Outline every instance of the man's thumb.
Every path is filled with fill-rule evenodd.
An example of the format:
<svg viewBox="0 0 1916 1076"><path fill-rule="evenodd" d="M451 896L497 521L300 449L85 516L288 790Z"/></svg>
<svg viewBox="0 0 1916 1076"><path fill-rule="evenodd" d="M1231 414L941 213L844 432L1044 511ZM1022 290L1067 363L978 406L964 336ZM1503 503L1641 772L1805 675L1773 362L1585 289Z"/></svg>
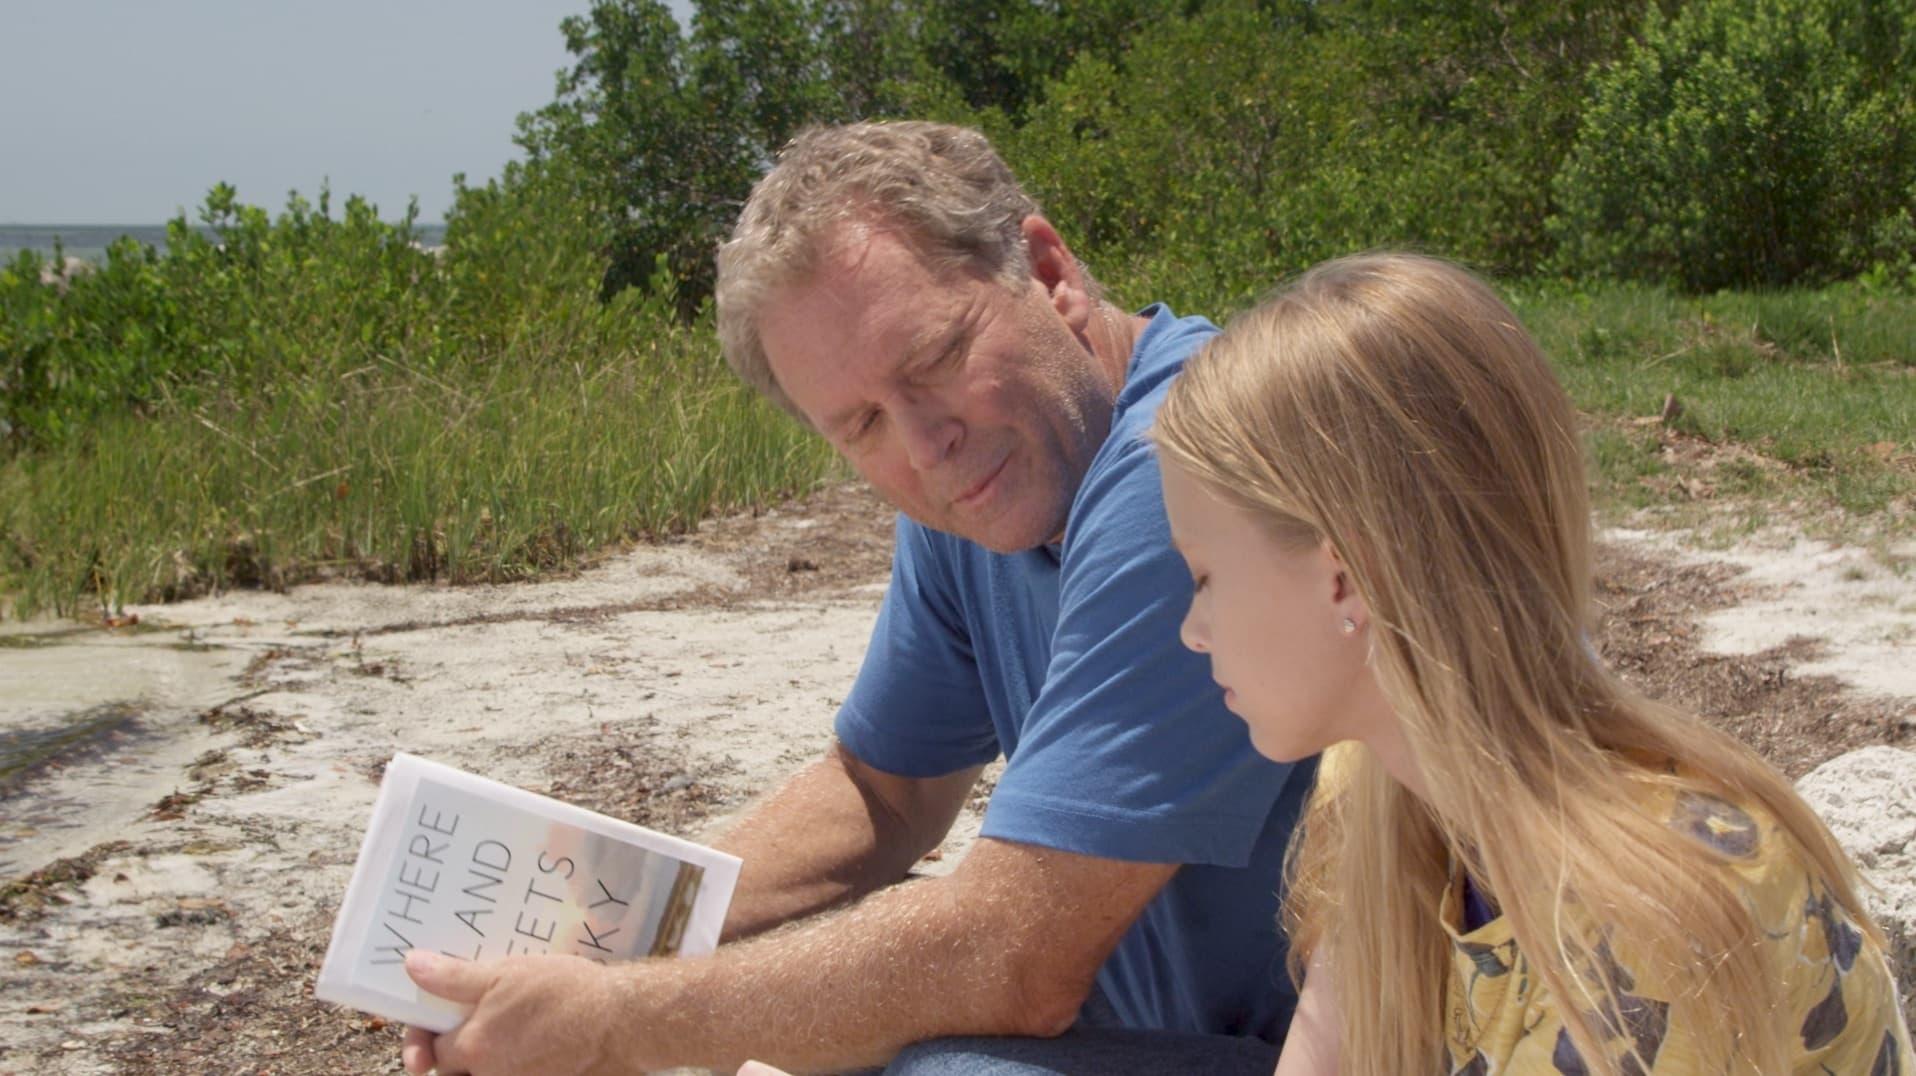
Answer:
<svg viewBox="0 0 1916 1076"><path fill-rule="evenodd" d="M476 1003L496 978L492 971L473 962L457 958L444 956L420 949L412 949L406 955L405 970L414 983L426 992L455 1003L468 1004Z"/></svg>

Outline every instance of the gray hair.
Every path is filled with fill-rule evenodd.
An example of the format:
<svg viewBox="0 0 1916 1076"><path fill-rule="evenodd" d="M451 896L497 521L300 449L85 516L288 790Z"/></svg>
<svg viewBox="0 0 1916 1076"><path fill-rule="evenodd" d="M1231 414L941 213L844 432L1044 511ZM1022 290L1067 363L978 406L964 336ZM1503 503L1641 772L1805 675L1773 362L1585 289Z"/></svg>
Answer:
<svg viewBox="0 0 1916 1076"><path fill-rule="evenodd" d="M936 274L969 268L1017 287L1031 274L1021 231L1023 219L1040 211L983 134L967 128L929 122L901 121L807 128L785 146L775 166L755 185L730 238L718 248L716 298L718 335L726 361L742 380L809 425L773 376L757 326L761 305L774 290L805 277L825 253L823 241L848 220L895 228Z"/></svg>

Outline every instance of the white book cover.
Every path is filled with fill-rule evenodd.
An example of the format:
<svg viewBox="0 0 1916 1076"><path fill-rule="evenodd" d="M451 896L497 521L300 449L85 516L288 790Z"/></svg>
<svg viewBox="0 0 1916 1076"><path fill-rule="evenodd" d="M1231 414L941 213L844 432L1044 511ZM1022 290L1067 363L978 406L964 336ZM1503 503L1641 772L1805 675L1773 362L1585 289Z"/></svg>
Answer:
<svg viewBox="0 0 1916 1076"><path fill-rule="evenodd" d="M608 962L655 956L705 954L715 948L741 865L736 857L505 784L402 753L389 762L315 989L316 997L441 1033L461 1024L470 1009L419 991L402 968L406 951L418 947L468 960L521 954L568 954Z"/></svg>

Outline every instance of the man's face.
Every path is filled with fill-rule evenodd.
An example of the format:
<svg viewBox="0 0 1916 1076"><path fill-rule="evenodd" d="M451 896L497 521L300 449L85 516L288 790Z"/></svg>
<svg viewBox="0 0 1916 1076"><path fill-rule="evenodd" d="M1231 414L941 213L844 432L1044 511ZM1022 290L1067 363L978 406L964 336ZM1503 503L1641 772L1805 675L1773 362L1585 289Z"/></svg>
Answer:
<svg viewBox="0 0 1916 1076"><path fill-rule="evenodd" d="M1034 253L1037 270L1020 290L972 273L935 274L893 233L851 225L810 277L774 292L763 307L758 326L775 378L797 407L883 496L918 522L1004 553L1032 548L1061 534L1076 489L1109 428L1116 391L1085 343L1089 305L1060 298L1076 281L1047 282L1049 261Z"/></svg>

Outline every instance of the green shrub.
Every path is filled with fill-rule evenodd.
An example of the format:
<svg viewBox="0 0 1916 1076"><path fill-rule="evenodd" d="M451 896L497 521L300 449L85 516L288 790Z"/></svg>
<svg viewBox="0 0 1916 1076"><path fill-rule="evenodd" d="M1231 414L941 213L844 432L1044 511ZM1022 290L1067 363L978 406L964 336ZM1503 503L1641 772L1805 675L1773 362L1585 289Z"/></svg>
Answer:
<svg viewBox="0 0 1916 1076"><path fill-rule="evenodd" d="M59 445L101 417L147 411L173 398L189 403L210 390L241 394L274 383L290 369L324 361L349 369L401 351L432 352L430 311L437 302L433 258L417 246L412 211L399 223L381 222L373 205L350 197L340 218L332 218L326 192L316 208L295 193L277 220L258 207L241 204L233 187L219 183L209 194L199 216L205 229L190 226L183 215L169 223L165 253L125 237L110 246L102 263L53 287L39 280L45 262L24 253L0 277L0 420L5 423L8 450Z"/></svg>
<svg viewBox="0 0 1916 1076"><path fill-rule="evenodd" d="M0 390L17 442L0 459L0 592L20 612L175 597L231 585L280 585L331 573L384 579L509 579L562 564L627 537L679 529L719 507L757 502L809 486L834 468L830 449L742 387L718 361L709 316L686 324L670 308L671 278L601 301L600 221L561 166L535 161L478 188L459 185L442 252L419 249L408 222L385 224L358 198L337 219L296 197L276 219L216 187L203 214L212 237L175 220L165 253L133 243L116 244L101 268L60 288L40 283L41 259L23 255L0 277L0 338L7 359Z"/></svg>
<svg viewBox="0 0 1916 1076"><path fill-rule="evenodd" d="M1374 247L1408 247L1451 256L1500 274L1536 272L1548 251L1543 224L1549 183L1574 134L1584 68L1621 50L1640 4L1609 1L1529 8L1460 3L1282 3L1218 0L1151 23L1114 55L1087 52L1053 81L1019 124L987 113L980 117L1064 233L1123 296L1229 308L1248 302L1283 276L1328 257Z"/></svg>
<svg viewBox="0 0 1916 1076"><path fill-rule="evenodd" d="M1836 0L1696 0L1670 19L1651 9L1640 40L1622 59L1595 72L1576 145L1553 184L1560 210L1549 227L1559 244L1557 263L1566 272L1666 282L1694 292L1734 286L1773 286L1844 278L1867 268L1886 222L1911 182L1910 107L1894 82L1871 70L1836 31L1875 6ZM1887 21L1880 32L1908 36L1913 24L1906 16Z"/></svg>

